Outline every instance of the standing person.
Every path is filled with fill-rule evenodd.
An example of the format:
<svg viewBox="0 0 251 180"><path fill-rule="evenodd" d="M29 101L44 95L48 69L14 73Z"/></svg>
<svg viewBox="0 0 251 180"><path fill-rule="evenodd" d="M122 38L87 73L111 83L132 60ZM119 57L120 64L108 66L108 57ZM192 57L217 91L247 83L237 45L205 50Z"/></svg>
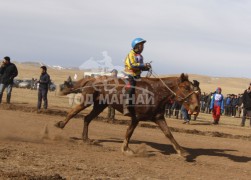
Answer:
<svg viewBox="0 0 251 180"><path fill-rule="evenodd" d="M42 100L44 101L43 108L46 109L48 108L48 102L47 95L49 87L50 81L50 77L48 73L47 72L47 67L45 66L41 66L40 69L41 69L41 73L38 83L39 83L38 90L38 96L37 111L39 112L41 108Z"/></svg>
<svg viewBox="0 0 251 180"><path fill-rule="evenodd" d="M232 100L230 94L228 94L226 99L225 102L225 107L226 111L225 114L226 116L230 116L231 110L231 102Z"/></svg>
<svg viewBox="0 0 251 180"><path fill-rule="evenodd" d="M242 96L243 104L243 113L241 125L242 127L245 126L246 117L247 115L250 119L250 128L251 126L251 84L250 82L248 89L244 91L243 98Z"/></svg>
<svg viewBox="0 0 251 180"><path fill-rule="evenodd" d="M240 118L242 110L242 105L243 101L242 96L240 93L238 96L237 110L238 115L236 116Z"/></svg>
<svg viewBox="0 0 251 180"><path fill-rule="evenodd" d="M172 114L172 110L171 110L173 102L174 103L172 99L168 98L168 101L166 105L165 106L165 116L170 118Z"/></svg>
<svg viewBox="0 0 251 180"><path fill-rule="evenodd" d="M125 96L123 102L123 114L126 115L130 115L129 109L130 109L132 113L134 111L132 99L135 92L136 81L140 79L141 74L145 69L145 71L149 70L150 66L149 62L145 64L143 60L143 56L141 54L143 51L144 47L144 43L147 41L141 38L137 38L132 41L131 45L132 49L129 53L125 59L124 63L125 65L125 69L124 71L127 77L126 81L127 80ZM129 99L129 103L127 102Z"/></svg>
<svg viewBox="0 0 251 180"><path fill-rule="evenodd" d="M213 93L211 92L206 96L205 100L206 98L206 104L205 113L210 114L211 110L210 109L211 97Z"/></svg>
<svg viewBox="0 0 251 180"><path fill-rule="evenodd" d="M229 114L230 112L229 116L232 116L233 112L233 104L234 98L234 94L231 94L230 97L231 98L231 102L229 106Z"/></svg>
<svg viewBox="0 0 251 180"><path fill-rule="evenodd" d="M5 89L6 87L7 89L7 96L6 100L9 105L10 102L12 89L13 83L13 79L18 75L18 71L16 65L10 62L10 57L6 56L0 66L0 75L1 73L0 82L0 104L2 101L2 96Z"/></svg>
<svg viewBox="0 0 251 180"><path fill-rule="evenodd" d="M229 116L231 111L230 110L231 101L232 101L230 94L227 94L227 96L225 100L225 110L226 108L225 115L228 116Z"/></svg>
<svg viewBox="0 0 251 180"><path fill-rule="evenodd" d="M172 110L172 116L174 111L174 116L175 116L177 120L179 116L179 112L181 108L181 105L176 101L174 101L171 108Z"/></svg>
<svg viewBox="0 0 251 180"><path fill-rule="evenodd" d="M237 110L238 106L238 100L237 95L233 95L233 98L231 103L232 109L232 117L235 117L236 115Z"/></svg>
<svg viewBox="0 0 251 180"><path fill-rule="evenodd" d="M190 122L191 117L188 113L188 112L182 104L181 108L181 112L184 120L183 124L189 124Z"/></svg>
<svg viewBox="0 0 251 180"><path fill-rule="evenodd" d="M220 119L221 114L224 112L224 98L222 94L221 93L222 91L220 87L219 86L216 90L216 91L213 95L210 105L210 109L212 110L212 113L214 121L213 124L218 124Z"/></svg>
<svg viewBox="0 0 251 180"><path fill-rule="evenodd" d="M108 113L107 117L110 121L111 119L113 123L115 120L115 110L112 106L108 105ZM117 78L118 71L115 69L114 68L111 72L111 77L116 78Z"/></svg>
<svg viewBox="0 0 251 180"><path fill-rule="evenodd" d="M203 114L205 111L206 97L206 94L207 93L203 92L200 98L200 103L201 107L200 105L200 110Z"/></svg>

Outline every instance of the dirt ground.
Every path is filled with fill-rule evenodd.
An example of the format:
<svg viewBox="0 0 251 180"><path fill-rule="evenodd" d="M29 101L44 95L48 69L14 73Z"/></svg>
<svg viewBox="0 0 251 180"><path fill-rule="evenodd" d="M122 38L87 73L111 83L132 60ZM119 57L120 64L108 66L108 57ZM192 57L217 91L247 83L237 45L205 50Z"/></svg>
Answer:
<svg viewBox="0 0 251 180"><path fill-rule="evenodd" d="M240 118L235 118L222 116L219 126L215 126L211 125L211 115L201 113L196 121L192 121L190 125L186 125L182 124L182 120L172 118L166 119L169 125L175 138L190 154L187 159L183 159L175 153L173 148L162 132L151 122L140 122L131 139L130 147L136 152L136 156L127 156L122 154L120 149L124 138L128 123L128 118L124 117L119 113L116 114L116 120L114 124L106 120L106 110L90 124L89 137L97 142L95 145L88 145L82 142L81 137L83 122L81 118L91 110L89 109L85 110L78 116L70 121L68 125L62 130L54 127L55 123L63 119L69 107L68 99L56 96L54 92L49 94L49 109L41 113L36 113L36 91L13 89L12 105L0 104L0 179L21 179L37 180L52 179L56 180L63 179L141 179L228 179L250 179L251 175L251 129L248 125L249 121L244 128L240 127Z"/></svg>
<svg viewBox="0 0 251 180"><path fill-rule="evenodd" d="M127 120L117 120L114 124L107 122L105 118L98 118L91 123L89 136L97 141L97 145L89 145L82 143L81 138L83 120L79 117L74 119L62 130L55 128L54 124L64 118L60 115L51 113L53 112L37 114L36 112L26 112L28 108L20 108L6 107L6 105L1 105L0 112L0 179L250 179L251 175L251 138L250 134L251 130L249 127L243 128L233 125L222 124L218 126L213 126L205 120L211 115L202 115L197 121L193 121L190 125L183 125L181 120L173 119L168 119L167 121L171 128L176 139L190 154L189 158L185 160L177 155L169 142L158 128L152 123L142 122L133 135L130 147L136 151L136 156L126 156L121 153L120 149L125 133L127 127L126 123L120 123Z"/></svg>

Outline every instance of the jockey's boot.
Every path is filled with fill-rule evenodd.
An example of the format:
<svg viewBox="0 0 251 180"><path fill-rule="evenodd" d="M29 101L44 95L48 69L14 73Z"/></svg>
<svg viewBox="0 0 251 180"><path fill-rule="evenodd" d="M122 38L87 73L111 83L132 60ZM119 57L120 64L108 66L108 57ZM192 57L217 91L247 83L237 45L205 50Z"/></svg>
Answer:
<svg viewBox="0 0 251 180"><path fill-rule="evenodd" d="M130 114L129 109L128 111L127 99L123 99L123 115L125 116L129 116Z"/></svg>

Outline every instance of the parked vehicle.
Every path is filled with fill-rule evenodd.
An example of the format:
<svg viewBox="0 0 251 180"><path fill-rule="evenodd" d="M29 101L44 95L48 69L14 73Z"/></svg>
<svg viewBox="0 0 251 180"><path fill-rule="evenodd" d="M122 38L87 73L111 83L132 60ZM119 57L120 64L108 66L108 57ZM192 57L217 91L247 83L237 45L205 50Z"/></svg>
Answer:
<svg viewBox="0 0 251 180"><path fill-rule="evenodd" d="M14 79L13 87L22 88L30 89L33 90L37 90L38 86L39 88L39 84L37 80L38 79L33 79L33 77L30 81L30 79L23 80L19 79ZM50 82L49 87L49 91L55 91L56 89L56 84L55 84L52 82Z"/></svg>
<svg viewBox="0 0 251 180"><path fill-rule="evenodd" d="M31 80L25 80L22 82L20 82L18 86L20 87L18 88L25 88L30 89L31 87Z"/></svg>
<svg viewBox="0 0 251 180"><path fill-rule="evenodd" d="M24 81L20 79L14 79L13 82L13 87L14 87L18 88L20 83Z"/></svg>

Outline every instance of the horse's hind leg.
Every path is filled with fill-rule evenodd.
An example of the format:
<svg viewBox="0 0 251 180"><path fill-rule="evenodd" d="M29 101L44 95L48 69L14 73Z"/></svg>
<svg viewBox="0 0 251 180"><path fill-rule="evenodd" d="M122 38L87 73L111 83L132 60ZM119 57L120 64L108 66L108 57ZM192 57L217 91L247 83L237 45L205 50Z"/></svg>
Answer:
<svg viewBox="0 0 251 180"><path fill-rule="evenodd" d="M98 104L98 102L94 102L94 105L92 111L86 116L85 116L84 120L84 124L82 136L84 142L91 142L91 141L88 137L88 129L90 122L102 112L107 106L107 104Z"/></svg>
<svg viewBox="0 0 251 180"><path fill-rule="evenodd" d="M64 121L60 121L55 124L56 127L61 128L63 129L67 123L68 123L71 118L72 118L81 111L91 105L86 105L83 103L81 104L80 104L75 107L69 111Z"/></svg>
<svg viewBox="0 0 251 180"><path fill-rule="evenodd" d="M161 120L157 120L154 122L158 125L159 125L160 128L168 139L170 140L173 146L177 153L181 156L186 157L188 154L177 142L174 138L165 120L159 119Z"/></svg>

